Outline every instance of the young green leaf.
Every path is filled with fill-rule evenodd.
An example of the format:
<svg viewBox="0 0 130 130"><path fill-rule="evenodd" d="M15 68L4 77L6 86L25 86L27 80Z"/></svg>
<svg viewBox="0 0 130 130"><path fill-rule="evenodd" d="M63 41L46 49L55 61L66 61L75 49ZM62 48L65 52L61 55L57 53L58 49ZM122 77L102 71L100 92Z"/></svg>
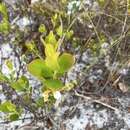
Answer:
<svg viewBox="0 0 130 130"><path fill-rule="evenodd" d="M56 30L57 33L61 38L63 34L63 30L62 26L59 26Z"/></svg>
<svg viewBox="0 0 130 130"><path fill-rule="evenodd" d="M35 59L37 60L33 60L30 64L29 63L27 67L29 72L33 75L37 77L38 78L42 79L43 78L47 78L52 77L53 74L49 67L45 64L45 61L40 59Z"/></svg>
<svg viewBox="0 0 130 130"><path fill-rule="evenodd" d="M46 33L47 32L46 28L44 24L41 24L38 30L40 33Z"/></svg>
<svg viewBox="0 0 130 130"><path fill-rule="evenodd" d="M74 33L73 30L71 30L66 33L66 38L69 39L73 36Z"/></svg>
<svg viewBox="0 0 130 130"><path fill-rule="evenodd" d="M8 20L8 16L7 9L4 3L0 3L0 11L6 20L7 18Z"/></svg>
<svg viewBox="0 0 130 130"><path fill-rule="evenodd" d="M75 62L75 60L74 56L68 53L63 53L58 59L59 67L60 65L60 70L58 70L62 73L66 72L72 67Z"/></svg>
<svg viewBox="0 0 130 130"><path fill-rule="evenodd" d="M44 82L46 87L51 90L54 91L56 91L62 89L64 85L60 80L52 79L48 79L50 80L47 80Z"/></svg>
<svg viewBox="0 0 130 130"><path fill-rule="evenodd" d="M51 21L53 25L53 27L55 27L57 23L58 17L57 13L51 17Z"/></svg>
<svg viewBox="0 0 130 130"><path fill-rule="evenodd" d="M14 81L11 85L11 87L18 91L23 91L28 90L29 86L29 82L27 78L24 76L23 76L15 82Z"/></svg>
<svg viewBox="0 0 130 130"><path fill-rule="evenodd" d="M47 35L49 36L46 36L45 41L46 44L52 44L55 48L57 45L57 41L53 32L54 31L49 31L51 32Z"/></svg>
<svg viewBox="0 0 130 130"><path fill-rule="evenodd" d="M55 53L57 53L52 44L46 44L45 47L45 53L46 57L50 57L48 58L52 57Z"/></svg>
<svg viewBox="0 0 130 130"><path fill-rule="evenodd" d="M25 43L26 48L30 51L33 51L35 48L35 44L33 40L29 41Z"/></svg>
<svg viewBox="0 0 130 130"><path fill-rule="evenodd" d="M52 44L46 44L45 49L46 58L45 61L46 65L52 70L54 70L52 71L58 70L59 65L58 64L58 60L59 52L56 52Z"/></svg>
<svg viewBox="0 0 130 130"><path fill-rule="evenodd" d="M13 70L13 65L11 60L6 60L6 64L9 69L12 70Z"/></svg>
<svg viewBox="0 0 130 130"><path fill-rule="evenodd" d="M0 11L1 19L2 19L0 23L0 32L4 33L8 33L8 32L10 28L8 17L8 14L7 9L4 3L0 3Z"/></svg>

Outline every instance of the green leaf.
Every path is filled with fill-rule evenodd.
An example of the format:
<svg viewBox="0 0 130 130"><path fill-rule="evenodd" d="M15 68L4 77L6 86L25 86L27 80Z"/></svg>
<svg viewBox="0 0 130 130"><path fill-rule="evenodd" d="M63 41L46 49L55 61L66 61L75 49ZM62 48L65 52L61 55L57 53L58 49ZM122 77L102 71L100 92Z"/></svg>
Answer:
<svg viewBox="0 0 130 130"><path fill-rule="evenodd" d="M6 20L7 18L8 20L8 16L7 9L4 3L0 3L0 11Z"/></svg>
<svg viewBox="0 0 130 130"><path fill-rule="evenodd" d="M58 70L59 66L58 64L58 60L59 52L56 52L56 51L53 46L52 44L46 44L45 47L45 51L46 57L45 62L48 67L52 70L54 71Z"/></svg>
<svg viewBox="0 0 130 130"><path fill-rule="evenodd" d="M0 82L8 82L10 80L5 76L4 75L0 70Z"/></svg>
<svg viewBox="0 0 130 130"><path fill-rule="evenodd" d="M40 33L46 33L47 32L46 28L44 24L41 24L38 30L39 30Z"/></svg>
<svg viewBox="0 0 130 130"><path fill-rule="evenodd" d="M9 115L11 116L9 117L11 121L15 121L19 119L19 114L18 113L14 113Z"/></svg>
<svg viewBox="0 0 130 130"><path fill-rule="evenodd" d="M10 27L8 22L6 21L4 21L0 23L0 32L7 34L9 30Z"/></svg>
<svg viewBox="0 0 130 130"><path fill-rule="evenodd" d="M70 82L65 84L65 85L62 90L69 91L74 88L77 84L77 82L78 81L74 80Z"/></svg>
<svg viewBox="0 0 130 130"><path fill-rule="evenodd" d="M44 60L39 59L35 59L37 60L33 60L30 64L29 63L27 67L29 72L33 75L37 77L38 78L42 79L43 78L47 78L52 77L53 74L49 67L46 66L48 65L46 65Z"/></svg>
<svg viewBox="0 0 130 130"><path fill-rule="evenodd" d="M46 44L52 44L55 48L57 45L57 41L53 32L54 31L49 31L51 32L47 35L49 36L46 36L45 41Z"/></svg>
<svg viewBox="0 0 130 130"><path fill-rule="evenodd" d="M58 61L60 68L60 72L62 73L66 72L72 67L75 62L75 60L74 56L68 53L64 53L59 57Z"/></svg>
<svg viewBox="0 0 130 130"><path fill-rule="evenodd" d="M61 38L63 34L63 30L62 26L59 26L56 30L57 33Z"/></svg>
<svg viewBox="0 0 130 130"><path fill-rule="evenodd" d="M57 53L52 44L46 44L45 47L45 53L46 57L50 57L49 58L53 56L53 55Z"/></svg>
<svg viewBox="0 0 130 130"><path fill-rule="evenodd" d="M56 14L52 16L51 21L53 25L53 27L55 27L57 23L58 17L57 12Z"/></svg>
<svg viewBox="0 0 130 130"><path fill-rule="evenodd" d="M18 91L23 91L28 90L29 86L29 82L27 78L24 76L23 76L15 82L14 81L11 85L11 87Z"/></svg>
<svg viewBox="0 0 130 130"><path fill-rule="evenodd" d="M25 104L27 104L31 103L31 100L30 93L26 93L22 95L23 99Z"/></svg>
<svg viewBox="0 0 130 130"><path fill-rule="evenodd" d="M69 39L73 36L74 33L73 30L71 30L66 33L66 38Z"/></svg>
<svg viewBox="0 0 130 130"><path fill-rule="evenodd" d="M44 105L44 99L45 98L41 97L37 99L36 103L38 107L43 107Z"/></svg>
<svg viewBox="0 0 130 130"><path fill-rule="evenodd" d="M102 7L103 7L106 1L104 0L98 0L99 5Z"/></svg>
<svg viewBox="0 0 130 130"><path fill-rule="evenodd" d="M29 51L33 51L35 48L35 44L33 40L26 42L25 45Z"/></svg>
<svg viewBox="0 0 130 130"><path fill-rule="evenodd" d="M11 60L6 60L6 64L9 69L12 70L13 70L13 65Z"/></svg>
<svg viewBox="0 0 130 130"><path fill-rule="evenodd" d="M2 17L2 21L0 23L0 32L4 33L8 33L8 32L10 28L10 26L8 18L8 14L7 9L4 3L0 3L0 13Z"/></svg>
<svg viewBox="0 0 130 130"><path fill-rule="evenodd" d="M50 80L47 80L44 82L46 87L51 90L54 91L56 91L62 89L64 85L60 80L52 79L48 79Z"/></svg>
<svg viewBox="0 0 130 130"><path fill-rule="evenodd" d="M0 111L3 112L8 113L17 111L16 110L16 106L9 101L6 101L0 105Z"/></svg>

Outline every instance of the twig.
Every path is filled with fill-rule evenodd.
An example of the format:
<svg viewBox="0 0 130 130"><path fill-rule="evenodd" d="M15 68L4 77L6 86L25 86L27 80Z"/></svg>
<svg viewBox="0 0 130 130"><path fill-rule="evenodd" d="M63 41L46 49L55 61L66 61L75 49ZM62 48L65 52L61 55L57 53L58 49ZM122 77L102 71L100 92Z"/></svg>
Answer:
<svg viewBox="0 0 130 130"><path fill-rule="evenodd" d="M91 97L86 96L79 94L75 89L75 95L79 97L83 98L92 102L94 102L102 105L111 109L115 111L119 110L118 109L110 105L99 100L92 99Z"/></svg>

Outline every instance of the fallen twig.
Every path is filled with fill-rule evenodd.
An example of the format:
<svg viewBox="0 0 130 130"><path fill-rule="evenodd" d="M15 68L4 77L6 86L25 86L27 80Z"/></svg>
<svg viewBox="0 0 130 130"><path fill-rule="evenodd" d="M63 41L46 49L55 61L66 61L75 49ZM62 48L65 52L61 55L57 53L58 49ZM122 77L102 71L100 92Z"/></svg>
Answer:
<svg viewBox="0 0 130 130"><path fill-rule="evenodd" d="M99 100L92 99L91 97L85 96L81 94L79 94L75 89L75 95L82 98L87 99L89 101L97 103L109 108L115 111L119 110L118 109L110 105Z"/></svg>

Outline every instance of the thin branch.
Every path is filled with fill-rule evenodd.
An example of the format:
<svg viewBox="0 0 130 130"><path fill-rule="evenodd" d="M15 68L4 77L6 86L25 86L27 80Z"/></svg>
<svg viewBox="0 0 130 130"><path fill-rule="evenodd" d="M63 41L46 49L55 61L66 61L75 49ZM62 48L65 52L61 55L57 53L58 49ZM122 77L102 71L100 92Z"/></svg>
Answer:
<svg viewBox="0 0 130 130"><path fill-rule="evenodd" d="M75 89L75 95L79 97L83 98L94 103L94 102L102 105L115 111L119 110L118 109L110 105L99 100L92 99L91 97L85 96L81 94L79 94Z"/></svg>

